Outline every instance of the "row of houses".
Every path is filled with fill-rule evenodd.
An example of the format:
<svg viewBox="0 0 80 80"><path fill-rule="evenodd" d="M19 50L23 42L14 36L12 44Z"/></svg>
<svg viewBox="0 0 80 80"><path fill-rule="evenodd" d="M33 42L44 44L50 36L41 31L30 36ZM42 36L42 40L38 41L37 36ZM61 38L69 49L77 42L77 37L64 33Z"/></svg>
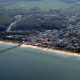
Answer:
<svg viewBox="0 0 80 80"><path fill-rule="evenodd" d="M37 35L30 35L32 34L28 35L12 35L6 36L7 39L11 39L15 40L13 39L17 40L21 40L21 41L25 43L23 44L29 44L27 45L31 44L29 45L35 45L39 46L43 45L47 46L45 45L51 45L52 43L52 41L48 38L46 34L41 33Z"/></svg>

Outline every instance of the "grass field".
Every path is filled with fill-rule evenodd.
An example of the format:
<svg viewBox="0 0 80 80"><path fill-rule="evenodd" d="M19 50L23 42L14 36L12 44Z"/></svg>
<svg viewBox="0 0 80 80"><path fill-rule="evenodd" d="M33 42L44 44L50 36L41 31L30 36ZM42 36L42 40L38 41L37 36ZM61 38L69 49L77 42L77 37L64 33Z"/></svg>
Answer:
<svg viewBox="0 0 80 80"><path fill-rule="evenodd" d="M60 8L64 9L62 8L67 8L73 5L71 4L67 4L64 2L59 1L55 0L45 0L43 1L31 1L21 2L17 2L17 3L6 6L5 9L28 9L34 7L41 7L39 8L47 10L50 9L62 9Z"/></svg>

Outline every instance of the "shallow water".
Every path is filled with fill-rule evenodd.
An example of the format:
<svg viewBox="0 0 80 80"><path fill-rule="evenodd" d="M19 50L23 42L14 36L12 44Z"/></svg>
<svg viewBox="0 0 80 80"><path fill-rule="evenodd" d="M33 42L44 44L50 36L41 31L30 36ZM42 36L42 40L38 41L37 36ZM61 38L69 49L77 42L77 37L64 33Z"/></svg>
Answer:
<svg viewBox="0 0 80 80"><path fill-rule="evenodd" d="M73 58L74 57L69 57L54 55L54 54L49 52L45 52L40 50L28 48L17 48L15 49L14 49L10 51L3 53L5 55L0 55L0 80L80 80L80 58L75 57ZM0 43L0 50L2 50L8 47L11 47L8 45L1 45Z"/></svg>

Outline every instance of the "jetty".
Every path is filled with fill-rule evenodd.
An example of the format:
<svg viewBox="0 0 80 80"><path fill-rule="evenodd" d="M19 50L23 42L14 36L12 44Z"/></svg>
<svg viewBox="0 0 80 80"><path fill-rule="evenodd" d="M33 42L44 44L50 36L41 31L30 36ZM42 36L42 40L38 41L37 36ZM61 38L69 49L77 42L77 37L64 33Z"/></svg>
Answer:
<svg viewBox="0 0 80 80"><path fill-rule="evenodd" d="M3 52L7 52L16 48L20 47L22 44L23 43L19 43L19 44L8 48L1 50L0 49L0 54L5 53Z"/></svg>

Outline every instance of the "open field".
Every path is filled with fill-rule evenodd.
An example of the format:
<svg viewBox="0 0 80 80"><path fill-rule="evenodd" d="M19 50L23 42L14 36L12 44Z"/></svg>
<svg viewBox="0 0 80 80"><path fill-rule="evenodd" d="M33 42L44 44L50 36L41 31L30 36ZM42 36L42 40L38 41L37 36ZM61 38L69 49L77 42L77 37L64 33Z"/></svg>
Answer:
<svg viewBox="0 0 80 80"><path fill-rule="evenodd" d="M74 4L67 4L64 2L59 1L55 0L46 0L48 1L45 0L43 1L35 1L37 2L33 1L29 1L23 2L17 2L15 5L14 3L10 5L5 7L5 9L28 9L34 7L41 7L39 8L47 10L50 9L60 9L67 8L73 5Z"/></svg>

